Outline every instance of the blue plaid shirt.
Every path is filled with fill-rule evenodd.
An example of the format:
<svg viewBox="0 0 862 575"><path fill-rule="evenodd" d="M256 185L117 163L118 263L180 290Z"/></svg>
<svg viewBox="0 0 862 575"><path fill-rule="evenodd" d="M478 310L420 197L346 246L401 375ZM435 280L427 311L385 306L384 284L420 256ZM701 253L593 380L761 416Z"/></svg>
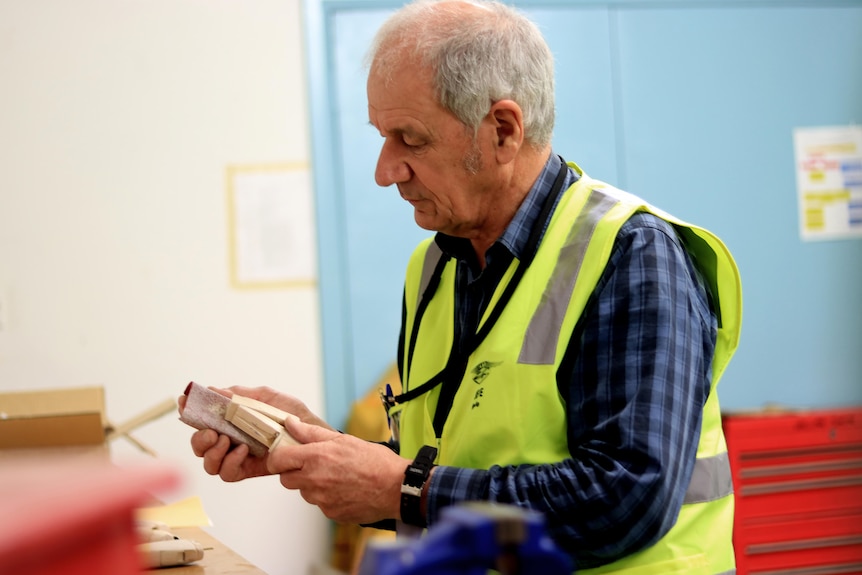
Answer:
<svg viewBox="0 0 862 575"><path fill-rule="evenodd" d="M717 328L707 289L670 224L654 216L640 212L623 225L606 268L576 328L556 377L567 413L570 459L545 465L495 466L483 470L438 466L429 483L427 498L427 519L430 526L437 521L443 508L463 501L480 500L514 504L543 512L555 543L572 555L578 570L609 563L654 543L673 527L691 476L699 438L702 411L710 386L710 372ZM457 294L459 339L474 331L483 310L513 257L523 258L531 227L548 223L536 221L561 163L554 153L504 234L487 252L485 269L481 269L467 240L438 234L436 239L442 250L459 261ZM564 190L578 178L570 168Z"/></svg>

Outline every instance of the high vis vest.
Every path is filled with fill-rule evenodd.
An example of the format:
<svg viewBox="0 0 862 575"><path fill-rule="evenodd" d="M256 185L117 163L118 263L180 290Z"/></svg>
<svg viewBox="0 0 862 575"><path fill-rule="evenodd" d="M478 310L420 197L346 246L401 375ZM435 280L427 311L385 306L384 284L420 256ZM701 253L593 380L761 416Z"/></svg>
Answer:
<svg viewBox="0 0 862 575"><path fill-rule="evenodd" d="M561 196L536 255L493 327L471 355L439 438L432 424L441 386L395 406L389 412L398 429L402 454L409 457L425 444L438 446L438 464L480 469L506 465L555 463L571 457L567 443L566 412L557 387L556 374L576 324L607 263L620 227L637 211L647 211L672 223L711 290L718 319L718 335L712 366L711 390L703 410L701 432L693 475L675 526L654 545L600 568L579 570L578 574L713 575L736 572L732 543L733 508L732 481L715 388L738 343L741 324L741 282L735 262L722 242L710 232L681 221L634 196L588 177L574 164L568 164L582 176ZM405 287L406 302L405 351L402 361L403 389L407 393L439 373L447 363L453 340L455 260L445 263L438 287L414 327L422 296L442 255L431 238L416 248L408 265ZM515 259L501 281L480 322L480 330L519 264Z"/></svg>

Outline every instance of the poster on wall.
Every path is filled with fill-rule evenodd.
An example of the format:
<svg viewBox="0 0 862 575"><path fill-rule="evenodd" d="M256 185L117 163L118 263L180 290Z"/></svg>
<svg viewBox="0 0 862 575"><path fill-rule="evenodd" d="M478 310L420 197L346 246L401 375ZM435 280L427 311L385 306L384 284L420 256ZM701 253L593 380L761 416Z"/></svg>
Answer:
<svg viewBox="0 0 862 575"><path fill-rule="evenodd" d="M793 133L796 167L800 230L800 237L805 241L850 238L862 238L862 126L796 128Z"/></svg>
<svg viewBox="0 0 862 575"><path fill-rule="evenodd" d="M312 203L311 177L309 167L303 164L277 164L254 166L230 166L227 171L228 208L231 274L232 285L238 288L279 288L313 284L315 273L315 246L313 230L314 217Z"/></svg>

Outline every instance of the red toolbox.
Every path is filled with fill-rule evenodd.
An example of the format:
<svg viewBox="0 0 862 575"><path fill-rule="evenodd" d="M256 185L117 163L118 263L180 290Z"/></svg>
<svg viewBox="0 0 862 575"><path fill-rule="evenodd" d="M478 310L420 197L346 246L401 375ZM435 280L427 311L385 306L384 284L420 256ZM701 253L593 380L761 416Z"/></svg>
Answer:
<svg viewBox="0 0 862 575"><path fill-rule="evenodd" d="M158 463L122 468L110 464L102 457L45 456L41 458L9 456L0 461L0 575L136 575L144 573L145 564L137 546L140 541L134 526L135 508L151 502L154 494L175 487L179 482L179 473L170 467Z"/></svg>
<svg viewBox="0 0 862 575"><path fill-rule="evenodd" d="M738 575L862 575L862 407L811 411L773 411L753 413L725 414L723 419L735 491L734 543Z"/></svg>

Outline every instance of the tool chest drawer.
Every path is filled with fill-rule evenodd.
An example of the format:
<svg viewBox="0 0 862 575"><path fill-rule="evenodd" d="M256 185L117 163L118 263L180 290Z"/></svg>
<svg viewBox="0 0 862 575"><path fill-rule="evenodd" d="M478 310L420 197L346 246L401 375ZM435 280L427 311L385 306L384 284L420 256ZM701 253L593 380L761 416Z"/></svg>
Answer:
<svg viewBox="0 0 862 575"><path fill-rule="evenodd" d="M734 543L738 575L862 575L862 407L855 408L807 411L725 414L723 418L735 494Z"/></svg>

